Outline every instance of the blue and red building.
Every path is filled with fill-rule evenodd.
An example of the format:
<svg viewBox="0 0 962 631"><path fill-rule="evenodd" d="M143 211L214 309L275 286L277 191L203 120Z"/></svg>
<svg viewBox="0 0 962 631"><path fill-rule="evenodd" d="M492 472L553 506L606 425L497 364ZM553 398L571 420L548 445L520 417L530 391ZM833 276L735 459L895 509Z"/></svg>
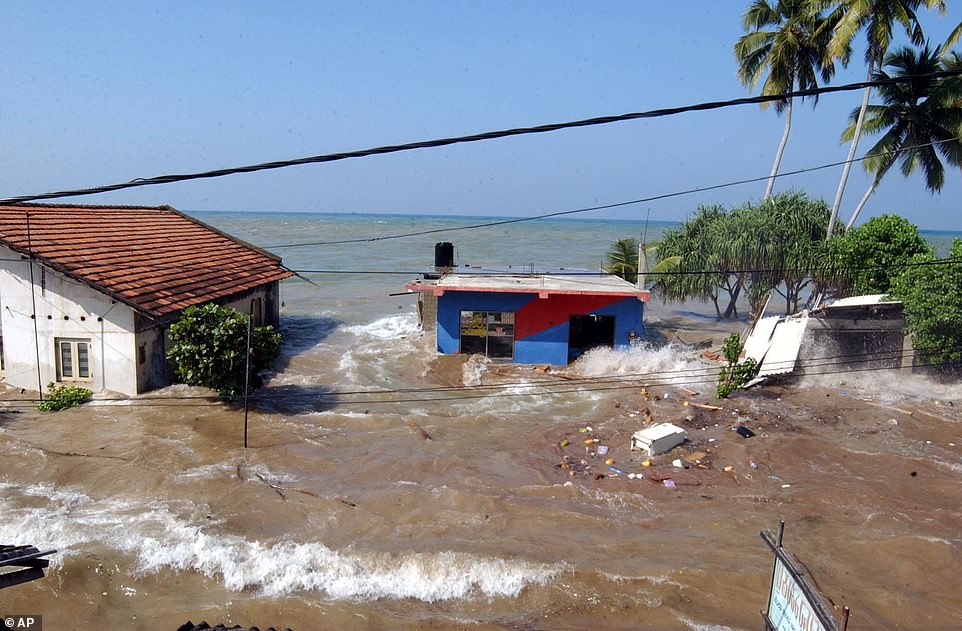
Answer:
<svg viewBox="0 0 962 631"><path fill-rule="evenodd" d="M408 290L421 292L419 310L424 328L429 329L436 323L437 347L442 354L477 353L495 359L520 363L565 365L593 347L627 348L642 333L644 303L650 299L650 293L616 276L596 272L578 273L572 271L538 274L483 273L470 269L455 272L409 283Z"/></svg>

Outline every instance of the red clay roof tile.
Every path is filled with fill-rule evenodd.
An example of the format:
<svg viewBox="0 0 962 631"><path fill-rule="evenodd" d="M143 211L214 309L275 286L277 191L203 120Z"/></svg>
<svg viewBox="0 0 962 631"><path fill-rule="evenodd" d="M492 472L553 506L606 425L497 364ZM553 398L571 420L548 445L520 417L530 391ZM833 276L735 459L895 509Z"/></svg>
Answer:
<svg viewBox="0 0 962 631"><path fill-rule="evenodd" d="M0 205L0 242L21 254L32 254L47 265L145 313L158 316L290 277L294 274L282 266L280 258L215 229L170 207L103 206L32 204Z"/></svg>

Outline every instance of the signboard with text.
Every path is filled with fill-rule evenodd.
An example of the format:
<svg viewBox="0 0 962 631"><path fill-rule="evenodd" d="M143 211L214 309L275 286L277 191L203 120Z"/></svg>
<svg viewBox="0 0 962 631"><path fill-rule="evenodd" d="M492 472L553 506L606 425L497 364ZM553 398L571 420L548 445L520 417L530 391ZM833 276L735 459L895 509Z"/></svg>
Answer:
<svg viewBox="0 0 962 631"><path fill-rule="evenodd" d="M773 580L767 615L772 627L777 631L834 631L834 624L830 629L821 623L815 610L800 586L781 560L776 556Z"/></svg>
<svg viewBox="0 0 962 631"><path fill-rule="evenodd" d="M793 558L781 545L782 535L780 531L777 543L773 541L763 532L761 536L770 547L775 554L771 586L767 609L762 614L768 631L840 631L839 627L824 600L810 583ZM849 611L845 608L841 631L845 631Z"/></svg>

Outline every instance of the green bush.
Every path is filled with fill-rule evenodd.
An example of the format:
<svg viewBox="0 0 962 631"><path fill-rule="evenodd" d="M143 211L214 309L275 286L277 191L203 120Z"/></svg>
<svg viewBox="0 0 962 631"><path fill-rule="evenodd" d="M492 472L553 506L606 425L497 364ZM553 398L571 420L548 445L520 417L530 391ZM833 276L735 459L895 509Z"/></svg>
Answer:
<svg viewBox="0 0 962 631"><path fill-rule="evenodd" d="M721 399L726 398L733 392L741 388L756 375L758 367L756 361L751 358L747 358L743 361L739 362L742 346L739 333L732 333L725 341L722 351L728 365L721 370L716 391L716 398Z"/></svg>
<svg viewBox="0 0 962 631"><path fill-rule="evenodd" d="M38 409L42 411L59 411L85 403L92 395L92 391L82 387L66 385L57 386L52 382L48 384L48 394L38 404Z"/></svg>
<svg viewBox="0 0 962 631"><path fill-rule="evenodd" d="M244 393L247 339L248 316L231 308L209 303L201 306L195 306L185 309L180 318L170 329L170 340L172 344L167 356L174 362L177 376L186 384L208 387L218 391L221 396L236 396ZM252 329L250 341L251 347L249 385L251 390L259 388L263 383L260 373L270 366L279 353L281 336L270 326L263 326Z"/></svg>
<svg viewBox="0 0 962 631"><path fill-rule="evenodd" d="M893 280L890 295L904 303L905 331L912 335L913 345L924 361L934 363L946 363L962 360L962 239L955 239L948 259L939 259L930 254L918 255L913 262L924 264L908 266Z"/></svg>
<svg viewBox="0 0 962 631"><path fill-rule="evenodd" d="M916 226L898 215L881 215L852 230L842 237L835 238L832 242L836 264L846 273L839 281L840 288L852 291L855 295L887 293L893 281L901 272L905 264L917 256L930 254L930 247L919 234Z"/></svg>

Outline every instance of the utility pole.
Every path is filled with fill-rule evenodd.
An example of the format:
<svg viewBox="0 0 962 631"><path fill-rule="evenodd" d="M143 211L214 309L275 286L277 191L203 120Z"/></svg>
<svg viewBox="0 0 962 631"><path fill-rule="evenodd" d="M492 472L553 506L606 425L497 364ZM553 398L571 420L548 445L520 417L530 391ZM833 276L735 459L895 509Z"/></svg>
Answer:
<svg viewBox="0 0 962 631"><path fill-rule="evenodd" d="M247 323L246 346L245 378L244 401L244 448L247 449L248 445L248 422L249 400L249 382L251 354L251 334L252 312L248 314Z"/></svg>

